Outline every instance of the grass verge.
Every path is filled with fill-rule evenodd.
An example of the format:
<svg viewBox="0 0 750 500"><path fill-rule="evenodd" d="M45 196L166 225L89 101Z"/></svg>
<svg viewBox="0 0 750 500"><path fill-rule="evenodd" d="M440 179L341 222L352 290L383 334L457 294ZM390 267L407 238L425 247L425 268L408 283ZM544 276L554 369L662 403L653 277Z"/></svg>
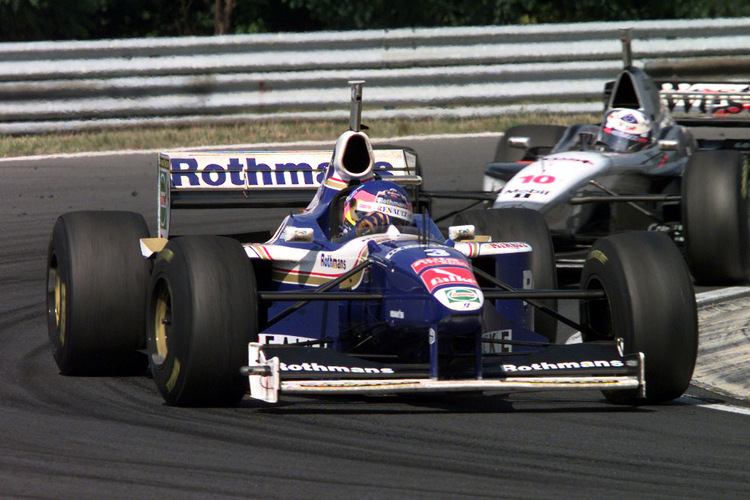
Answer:
<svg viewBox="0 0 750 500"><path fill-rule="evenodd" d="M209 125L198 127L166 128L113 129L85 132L0 137L0 157L10 157L87 152L126 150L161 150L189 147L311 140L334 140L347 127L349 123L308 121L290 122L267 121L263 122L245 122L232 125ZM599 116L592 114L545 114L514 115L474 119L382 120L367 122L369 135L374 139L415 135L458 134L489 132L500 132L517 124L546 124L567 125L575 123L595 123Z"/></svg>

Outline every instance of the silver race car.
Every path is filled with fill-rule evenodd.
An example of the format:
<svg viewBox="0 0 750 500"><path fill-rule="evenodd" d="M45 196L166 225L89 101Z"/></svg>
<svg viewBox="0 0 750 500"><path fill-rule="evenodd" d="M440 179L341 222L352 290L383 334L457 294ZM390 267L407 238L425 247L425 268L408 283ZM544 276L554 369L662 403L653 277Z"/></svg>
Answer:
<svg viewBox="0 0 750 500"><path fill-rule="evenodd" d="M701 284L723 284L745 281L750 275L750 237L748 226L747 161L745 153L750 147L742 120L750 106L750 85L743 83L718 83L654 82L643 70L627 63L615 81L606 84L604 113L601 124L579 124L568 127L545 125L518 126L507 130L498 145L494 161L486 166L483 190L495 193L493 209L530 208L542 213L550 228L559 267L580 267L584 255L591 243L602 236L628 230L638 229L667 233L684 253L693 276ZM472 214L460 214L457 223L463 223Z"/></svg>

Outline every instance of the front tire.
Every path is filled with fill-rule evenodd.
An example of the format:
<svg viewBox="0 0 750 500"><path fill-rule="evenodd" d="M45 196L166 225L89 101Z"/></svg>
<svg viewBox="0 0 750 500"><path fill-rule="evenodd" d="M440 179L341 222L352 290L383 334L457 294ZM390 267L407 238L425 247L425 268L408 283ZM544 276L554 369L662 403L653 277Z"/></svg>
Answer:
<svg viewBox="0 0 750 500"><path fill-rule="evenodd" d="M145 347L145 301L149 273L147 261L141 254L139 240L150 235L144 219L140 214L125 212L105 212L83 211L67 213L59 217L54 226L48 250L47 269L47 312L48 332L54 358L62 374L70 375L98 375L146 370L145 358L137 350Z"/></svg>
<svg viewBox="0 0 750 500"><path fill-rule="evenodd" d="M679 251L668 236L661 233L641 232L629 232L607 237L596 241L589 252L582 271L581 288L587 290L604 290L606 298L581 302L581 323L595 333L584 333L584 341L614 340L623 339L625 354L642 352L645 356L646 399L638 398L636 391L604 391L605 398L617 404L659 403L675 399L684 393L691 379L696 360L698 341L698 326L694 292L690 275Z"/></svg>
<svg viewBox="0 0 750 500"><path fill-rule="evenodd" d="M749 226L747 165L742 154L736 151L717 150L698 152L691 157L686 167L682 183L682 215L685 234L685 244L689 267L697 282L704 284L724 284L746 281L750 275L750 231Z"/></svg>
<svg viewBox="0 0 750 500"><path fill-rule="evenodd" d="M473 224L475 228L475 234L491 236L492 241L514 241L525 242L532 246L531 268L533 279L533 287L537 289L553 290L557 288L557 280L554 251L548 228L543 216L539 212L529 209L510 208L493 210L474 210L461 213L455 217L453 225L466 225ZM534 310L534 330L547 338L552 342L556 342L557 334L557 320L539 309ZM546 306L557 311L557 299L538 299Z"/></svg>
<svg viewBox="0 0 750 500"><path fill-rule="evenodd" d="M257 341L258 326L256 282L252 264L237 241L228 238L208 236L200 237L181 237L171 241L157 257L152 275L147 305L147 337L151 371L158 389L168 404L179 406L235 406L248 391L248 380L238 372L248 361L248 342Z"/></svg>

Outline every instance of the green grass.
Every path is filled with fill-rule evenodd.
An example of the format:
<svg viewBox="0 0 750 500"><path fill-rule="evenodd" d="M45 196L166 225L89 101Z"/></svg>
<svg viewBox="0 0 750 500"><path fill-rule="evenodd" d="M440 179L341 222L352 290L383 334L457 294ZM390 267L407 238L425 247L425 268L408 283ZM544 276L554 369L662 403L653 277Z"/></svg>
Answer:
<svg viewBox="0 0 750 500"><path fill-rule="evenodd" d="M7 157L123 150L161 150L190 147L276 142L290 142L304 140L333 140L348 127L348 122L321 122L311 121L289 122L268 121L239 123L234 125L210 125L198 127L168 128L110 129L92 132L64 133L0 137L0 157ZM481 119L429 120L383 120L368 122L370 138L376 139L416 135L461 134L488 132L500 132L518 124L551 124L566 125L574 123L595 123L599 117L592 114L571 114L567 115L547 114L524 114Z"/></svg>

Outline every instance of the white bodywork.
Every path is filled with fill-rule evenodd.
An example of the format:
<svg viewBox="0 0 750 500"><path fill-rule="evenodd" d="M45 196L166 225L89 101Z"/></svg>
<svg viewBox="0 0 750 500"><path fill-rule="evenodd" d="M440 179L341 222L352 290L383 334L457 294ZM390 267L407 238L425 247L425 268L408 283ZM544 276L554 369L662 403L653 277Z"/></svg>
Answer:
<svg viewBox="0 0 750 500"><path fill-rule="evenodd" d="M606 156L601 153L583 152L565 152L551 155L530 164L524 168L505 184L496 199L496 203L502 203L506 205L510 203L526 203L547 204L565 195L569 195L575 187L584 183L608 167L610 163Z"/></svg>

